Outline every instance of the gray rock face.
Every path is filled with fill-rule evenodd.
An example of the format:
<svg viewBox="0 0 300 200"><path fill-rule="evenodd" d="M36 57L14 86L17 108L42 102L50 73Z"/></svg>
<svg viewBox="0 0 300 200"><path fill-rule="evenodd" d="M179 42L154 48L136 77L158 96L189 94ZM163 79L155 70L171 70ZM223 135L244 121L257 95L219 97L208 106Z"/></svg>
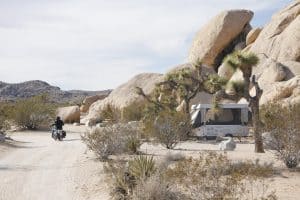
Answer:
<svg viewBox="0 0 300 200"><path fill-rule="evenodd" d="M83 91L77 90L67 91L63 91L58 87L53 86L43 81L36 80L32 81L29 81L21 83L12 84L0 82L0 101L13 101L38 95L44 94L48 94L51 101L56 102L78 102L87 96L98 95L108 95L110 92L110 90L102 91Z"/></svg>

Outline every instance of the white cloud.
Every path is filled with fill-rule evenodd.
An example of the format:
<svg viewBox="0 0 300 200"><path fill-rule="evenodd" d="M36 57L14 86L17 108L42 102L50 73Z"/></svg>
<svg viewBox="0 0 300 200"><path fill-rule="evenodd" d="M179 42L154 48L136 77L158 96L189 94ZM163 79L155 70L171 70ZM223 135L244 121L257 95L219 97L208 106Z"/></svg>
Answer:
<svg viewBox="0 0 300 200"><path fill-rule="evenodd" d="M0 80L11 82L16 82L34 79L42 79L66 89L98 89L113 88L127 80L137 73L149 71L163 72L171 65L183 62L187 54L191 38L197 29L218 12L225 9L244 8L260 12L266 12L288 3L284 0L250 0L246 1L232 0L212 0L208 1L196 0L113 0L109 1L105 0L16 0L0 1Z"/></svg>

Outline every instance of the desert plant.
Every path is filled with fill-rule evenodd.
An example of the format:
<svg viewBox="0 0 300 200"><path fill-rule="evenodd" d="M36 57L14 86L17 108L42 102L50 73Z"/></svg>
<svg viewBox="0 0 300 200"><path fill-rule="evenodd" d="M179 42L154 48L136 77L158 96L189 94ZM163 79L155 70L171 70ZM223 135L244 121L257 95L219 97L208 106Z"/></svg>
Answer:
<svg viewBox="0 0 300 200"><path fill-rule="evenodd" d="M47 125L53 120L55 113L55 105L50 103L46 95L39 95L41 96L37 96L22 100L17 101L14 107L13 116L14 121L21 127L29 129L36 129L43 125Z"/></svg>
<svg viewBox="0 0 300 200"><path fill-rule="evenodd" d="M141 140L139 136L135 135L130 135L126 137L126 148L129 152L133 154L137 154L138 152L138 150L142 143L141 144Z"/></svg>
<svg viewBox="0 0 300 200"><path fill-rule="evenodd" d="M253 163L249 161L246 163L241 162L237 164L233 163L227 158L226 154L219 154L211 152L206 153L202 153L198 159L190 158L177 162L174 167L168 169L165 174L166 178L170 182L179 184L178 190L183 190L183 192L192 199L258 199L256 197L271 199L271 197L265 191L261 194L252 195L253 191L248 191L246 185L249 181L253 184L258 184L258 180L271 176L273 172L271 165L265 165L261 166L258 162Z"/></svg>
<svg viewBox="0 0 300 200"><path fill-rule="evenodd" d="M226 83L228 81L216 75L209 75L202 71L203 67L201 61L198 61L194 63L193 62L192 67L188 67L181 69L175 70L172 72L168 73L163 81L157 84L153 94L151 95L146 95L141 88L137 88L137 93L145 98L149 103L153 104L156 110L169 110L174 111L180 104L183 105L181 109L183 111L188 115L190 115L190 103L193 98L200 92L204 92L213 93L221 89Z"/></svg>
<svg viewBox="0 0 300 200"><path fill-rule="evenodd" d="M140 133L139 128L126 124L115 124L104 127L92 129L90 132L85 133L82 137L82 139L86 144L88 148L95 152L99 159L103 161L107 160L110 155L117 155L123 153L137 153L138 149L141 144L140 139Z"/></svg>
<svg viewBox="0 0 300 200"><path fill-rule="evenodd" d="M145 180L142 180L138 182L134 190L132 197L133 200L176 200L187 199L184 195L179 192L181 191L176 191L171 188L169 183L168 183L159 175L157 173Z"/></svg>
<svg viewBox="0 0 300 200"><path fill-rule="evenodd" d="M112 199L121 200L125 200L130 199L130 195L132 194L132 191L135 186L135 178L128 173L128 170L126 166L126 161L119 160L115 161L111 160L113 161L109 161L104 164L104 172L106 173L107 177L107 182L109 182L111 189L110 195Z"/></svg>
<svg viewBox="0 0 300 200"><path fill-rule="evenodd" d="M191 129L188 116L184 113L170 112L161 112L157 117L153 123L152 130L151 130L153 135L158 141L160 143L166 147L168 149L173 149L178 143L179 142L186 139Z"/></svg>
<svg viewBox="0 0 300 200"><path fill-rule="evenodd" d="M146 102L144 101L140 102L136 102L122 109L122 117L121 117L123 122L138 121L142 120L144 116L144 110L146 106Z"/></svg>
<svg viewBox="0 0 300 200"><path fill-rule="evenodd" d="M262 153L264 152L262 137L260 127L261 124L259 112L259 103L262 93L263 92L259 86L257 81L255 75L252 76L252 70L255 65L259 62L259 59L254 53L241 51L237 51L225 57L224 62L226 67L230 67L232 71L240 70L243 75L243 82L235 82L229 81L227 84L227 90L224 88L218 91L215 95L217 101L224 99L230 99L236 101L240 100L243 96L249 103L249 107L251 108L253 124L253 128L255 143L255 152ZM253 96L250 95L250 90L252 89L252 85L255 88L256 94Z"/></svg>
<svg viewBox="0 0 300 200"><path fill-rule="evenodd" d="M271 139L269 142L271 146L271 149L275 150L276 154L285 164L289 168L295 168L299 164L300 158L300 104L284 106L277 103L273 103L266 105L262 108L262 118L265 126L264 127L265 131L270 132Z"/></svg>
<svg viewBox="0 0 300 200"><path fill-rule="evenodd" d="M101 112L100 115L102 120L106 120L112 123L116 123L121 122L121 110L120 110L112 105L111 104L107 104Z"/></svg>
<svg viewBox="0 0 300 200"><path fill-rule="evenodd" d="M7 130L9 129L10 125L8 120L11 120L11 117L13 108L13 104L11 103L5 102L1 102L0 107L0 134L1 132L3 133Z"/></svg>
<svg viewBox="0 0 300 200"><path fill-rule="evenodd" d="M151 175L155 173L156 169L155 164L155 162L152 156L150 157L141 155L128 162L128 165L129 173L133 176L138 180L143 180L150 177Z"/></svg>
<svg viewBox="0 0 300 200"><path fill-rule="evenodd" d="M179 152L177 153L168 152L165 157L164 160L167 164L168 163L176 161L180 161L185 159L185 155Z"/></svg>

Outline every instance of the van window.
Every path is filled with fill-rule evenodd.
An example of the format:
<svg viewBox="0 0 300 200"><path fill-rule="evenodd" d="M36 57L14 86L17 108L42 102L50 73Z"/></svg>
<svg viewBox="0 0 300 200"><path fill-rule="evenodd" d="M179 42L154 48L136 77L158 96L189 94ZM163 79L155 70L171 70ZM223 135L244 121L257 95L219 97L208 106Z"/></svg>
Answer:
<svg viewBox="0 0 300 200"><path fill-rule="evenodd" d="M211 109L207 109L205 116L205 120L207 125L238 125L242 124L241 121L241 109L235 108L237 109L231 109L227 108L225 109L219 109L221 110L217 113L214 113Z"/></svg>

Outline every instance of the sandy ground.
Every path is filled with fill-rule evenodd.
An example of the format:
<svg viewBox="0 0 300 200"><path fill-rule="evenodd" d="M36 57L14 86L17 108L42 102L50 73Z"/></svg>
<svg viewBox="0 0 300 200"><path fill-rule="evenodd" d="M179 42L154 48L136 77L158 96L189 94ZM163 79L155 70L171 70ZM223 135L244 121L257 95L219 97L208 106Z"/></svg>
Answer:
<svg viewBox="0 0 300 200"><path fill-rule="evenodd" d="M0 200L33 200L62 199L67 200L92 199L99 199L104 200L109 199L109 191L103 171L102 163L96 160L93 154L87 150L85 146L80 139L80 134L86 130L86 127L82 127L67 126L65 129L69 132L64 142L57 142L51 139L49 132L23 132L13 133L12 138L16 141L6 145L0 144ZM293 171L287 170L283 164L275 158L271 152L267 152L263 154L258 154L254 153L254 145L246 141L238 143L235 151L227 153L229 158L235 160L254 160L258 159L262 162L273 163L279 173L271 179L268 179L266 183L269 187L269 191L275 190L278 197L283 200L293 200L300 199L300 168ZM213 141L208 142L194 141L189 141L178 145L175 150L168 150L159 145L145 144L141 145L141 151L148 154L153 154L155 158L160 159L169 152L174 153L179 152L187 156L197 157L199 153L208 150L213 150L218 151L218 144Z"/></svg>
<svg viewBox="0 0 300 200"><path fill-rule="evenodd" d="M86 148L80 139L80 132L84 132L84 127L79 128L75 127L65 127L68 132L67 137L63 142L57 142L53 140L48 132L20 132L14 133L11 137L16 141L7 145L0 145L0 200L45 200L62 199L66 200L97 199L108 199L106 186L102 172L102 164L96 160L92 154L86 152Z"/></svg>

